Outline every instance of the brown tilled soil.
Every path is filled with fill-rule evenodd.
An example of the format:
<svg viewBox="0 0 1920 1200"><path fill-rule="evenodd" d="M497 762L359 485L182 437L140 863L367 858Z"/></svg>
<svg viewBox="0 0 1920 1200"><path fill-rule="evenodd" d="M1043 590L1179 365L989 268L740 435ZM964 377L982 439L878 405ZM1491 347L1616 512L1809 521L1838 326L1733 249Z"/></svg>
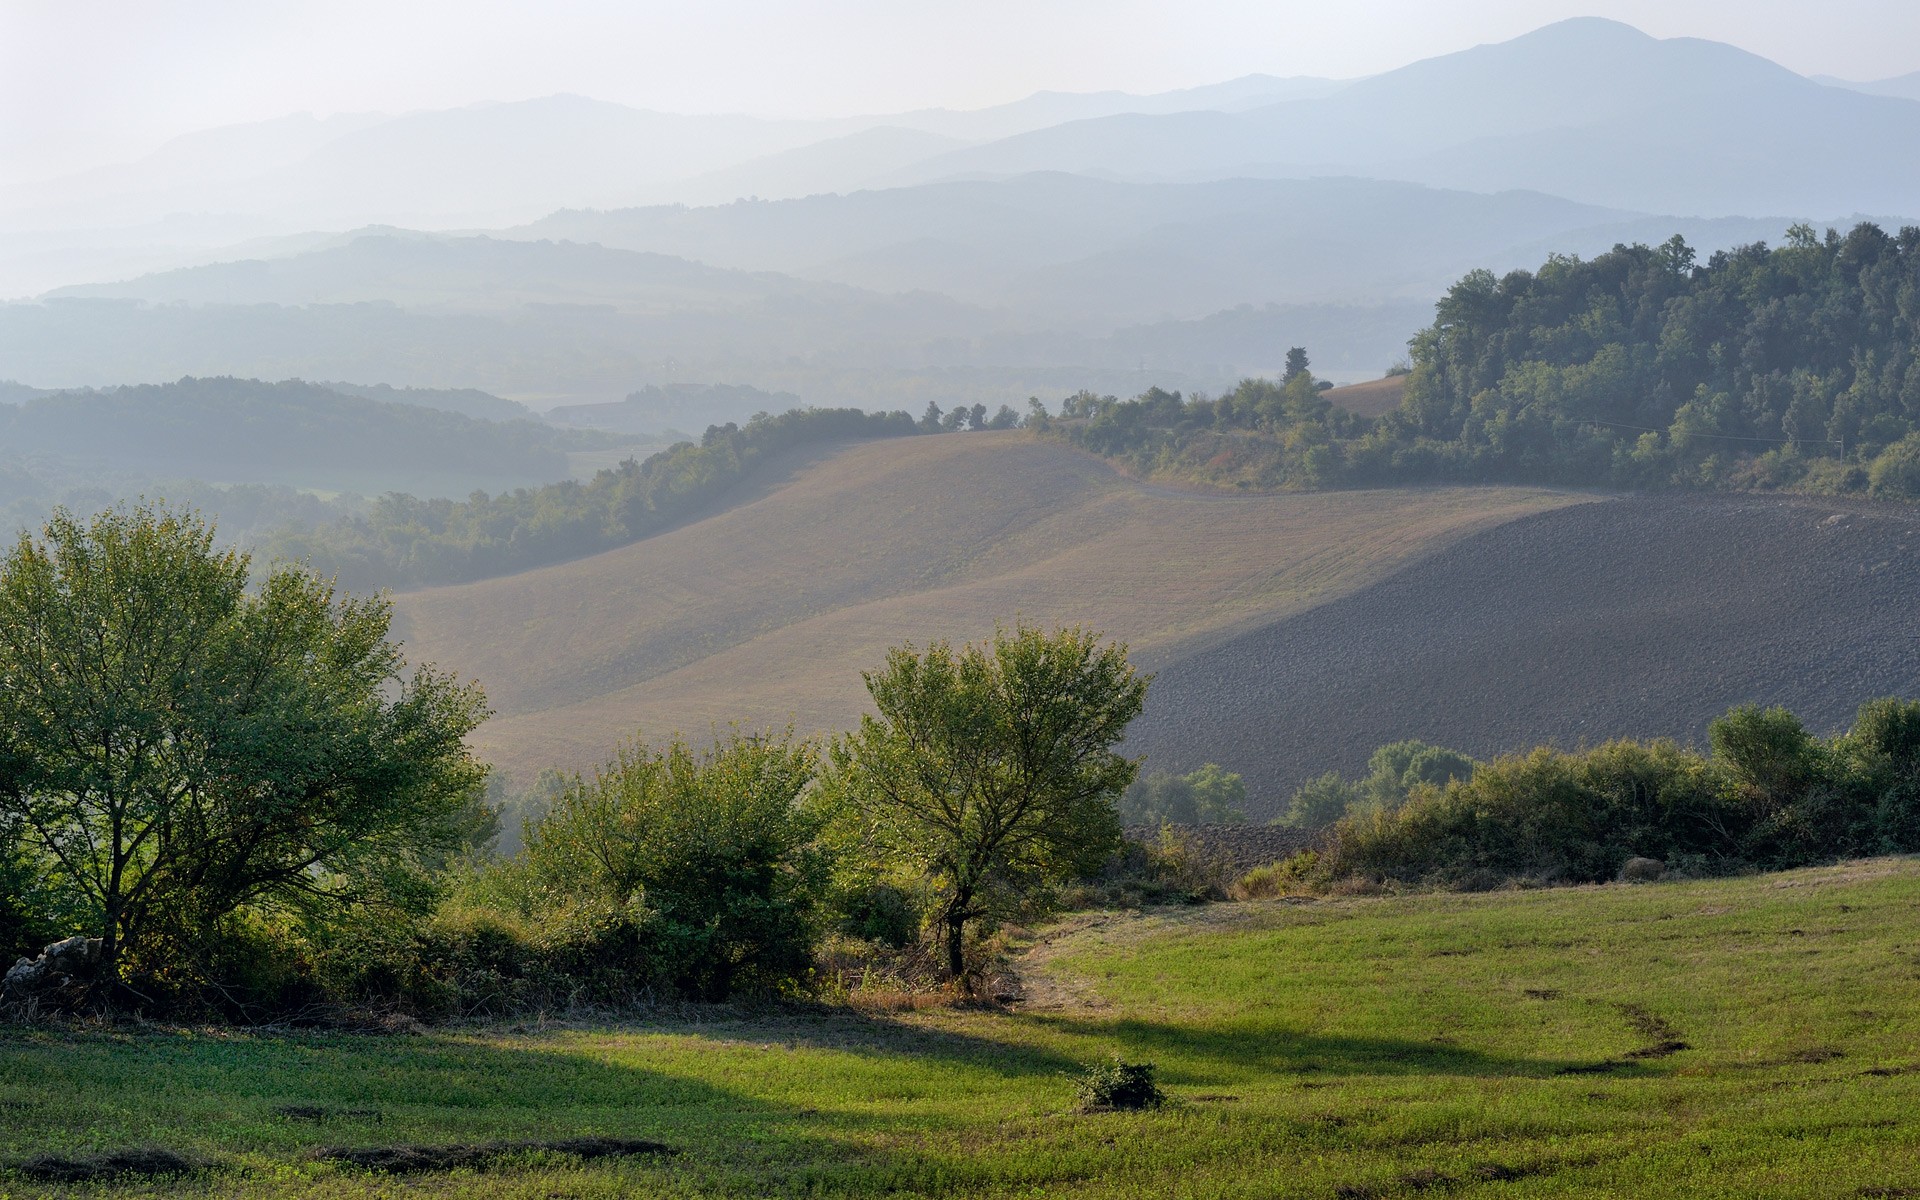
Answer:
<svg viewBox="0 0 1920 1200"><path fill-rule="evenodd" d="M1785 705L1822 733L1842 729L1865 698L1920 692L1920 509L1785 497L1628 497L1529 516L1470 536L1363 590L1163 666L1128 749L1147 753L1154 768L1182 771L1214 760L1247 777L1255 819L1274 815L1299 783L1328 770L1358 772L1375 746L1414 736L1484 757L1545 742L1571 747L1619 736L1667 736L1703 744L1709 721L1741 702Z"/></svg>

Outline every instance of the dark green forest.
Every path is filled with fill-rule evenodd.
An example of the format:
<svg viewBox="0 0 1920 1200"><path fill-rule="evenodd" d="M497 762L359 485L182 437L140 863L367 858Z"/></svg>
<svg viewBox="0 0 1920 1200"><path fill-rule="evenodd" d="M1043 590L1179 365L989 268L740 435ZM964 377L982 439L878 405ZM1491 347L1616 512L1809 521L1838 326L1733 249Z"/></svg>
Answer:
<svg viewBox="0 0 1920 1200"><path fill-rule="evenodd" d="M1424 481L1524 482L1645 488L1778 488L1910 497L1920 493L1920 228L1893 235L1864 223L1844 235L1796 225L1777 248L1760 243L1714 254L1704 265L1678 236L1659 247L1620 246L1589 261L1553 255L1537 271L1471 272L1438 302L1434 322L1411 342L1410 371L1402 406L1374 420L1329 404L1304 372L1283 381L1248 380L1218 399L1152 390L1130 401L1084 393L1071 399L1056 434L1140 470L1252 486L1304 489Z"/></svg>

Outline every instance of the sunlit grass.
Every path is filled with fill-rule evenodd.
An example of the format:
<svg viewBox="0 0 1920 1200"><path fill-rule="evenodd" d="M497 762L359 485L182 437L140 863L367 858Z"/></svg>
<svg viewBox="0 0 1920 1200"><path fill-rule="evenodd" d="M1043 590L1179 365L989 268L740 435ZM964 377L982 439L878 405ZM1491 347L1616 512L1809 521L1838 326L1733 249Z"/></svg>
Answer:
<svg viewBox="0 0 1920 1200"><path fill-rule="evenodd" d="M828 1011L690 1016L620 1027L523 1026L388 1037L278 1036L211 1031L11 1032L0 1043L0 1160L161 1144L219 1164L195 1179L106 1184L112 1195L608 1195L1265 1196L1531 1195L1868 1196L1920 1187L1920 907L1920 861L1894 860L1746 880L1505 894L1249 904L1068 920L1028 956L1033 1002L1014 1012L941 1010L883 1018ZM483 1170L385 1178L306 1161L319 1145L529 1141L591 1134L659 1139L683 1151L672 1159L590 1163L535 1152ZM1112 1053L1154 1061L1174 1104L1156 1113L1074 1116L1072 1072ZM374 1111L318 1123L275 1115L287 1103ZM39 1194L21 1179L0 1177L0 1194Z"/></svg>

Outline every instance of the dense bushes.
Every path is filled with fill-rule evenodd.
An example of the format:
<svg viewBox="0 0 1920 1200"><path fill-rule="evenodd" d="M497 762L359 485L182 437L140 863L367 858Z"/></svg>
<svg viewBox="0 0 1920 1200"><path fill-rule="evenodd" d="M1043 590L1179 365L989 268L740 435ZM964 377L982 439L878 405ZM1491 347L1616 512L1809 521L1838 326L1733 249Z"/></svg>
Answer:
<svg viewBox="0 0 1920 1200"><path fill-rule="evenodd" d="M599 920L618 954L641 954L646 960L636 975L702 999L722 999L739 985L767 987L805 972L825 878L825 860L815 844L819 821L797 801L815 776L814 747L785 737L745 736L735 733L699 755L677 738L659 752L638 744L627 749L590 781L575 781L531 830L522 856L478 875L461 897L473 910L501 912L530 928Z"/></svg>
<svg viewBox="0 0 1920 1200"><path fill-rule="evenodd" d="M1618 741L1577 753L1544 748L1496 759L1447 784L1418 783L1398 806L1366 806L1333 825L1324 850L1294 865L1295 878L1322 886L1348 880L1369 884L1480 888L1511 882L1593 882L1614 878L1628 858L1647 857L1691 873L1715 873L1751 867L1782 868L1862 854L1920 851L1920 702L1885 699L1863 705L1850 733L1830 739L1817 738L1786 710L1743 707L1712 723L1710 755L1665 742Z"/></svg>

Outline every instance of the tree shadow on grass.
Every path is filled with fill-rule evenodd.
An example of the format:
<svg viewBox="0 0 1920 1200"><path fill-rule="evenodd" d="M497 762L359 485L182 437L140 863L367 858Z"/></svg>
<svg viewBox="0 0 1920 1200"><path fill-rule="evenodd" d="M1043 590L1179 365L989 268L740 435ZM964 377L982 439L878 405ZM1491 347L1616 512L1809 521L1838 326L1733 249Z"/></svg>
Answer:
<svg viewBox="0 0 1920 1200"><path fill-rule="evenodd" d="M7 1171L52 1151L78 1156L164 1148L218 1169L251 1155L291 1163L322 1157L340 1161L342 1149L391 1150L409 1162L476 1146L540 1147L595 1146L613 1139L662 1143L673 1152L612 1169L661 1171L716 1191L772 1195L826 1185L883 1191L910 1184L924 1171L919 1157L860 1143L846 1136L873 1122L758 1096L705 1079L664 1058L657 1070L642 1049L533 1035L523 1040L445 1033L411 1037L247 1035L212 1038L163 1034L66 1038L41 1044L0 1045L0 1081L49 1098L0 1129L0 1191Z"/></svg>
<svg viewBox="0 0 1920 1200"><path fill-rule="evenodd" d="M1539 1078L1592 1071L1592 1060L1554 1060L1497 1053L1441 1042L1402 1038L1319 1034L1270 1025L1196 1027L1128 1018L1102 1020L1058 1014L1024 1014L1020 1019L1051 1033L1114 1046L1123 1057L1151 1059L1165 1064L1167 1078L1178 1083L1190 1064L1212 1070L1226 1068L1275 1074L1440 1075L1487 1078L1504 1077ZM1637 1063L1620 1063L1609 1068L1615 1074L1644 1074L1648 1069Z"/></svg>

